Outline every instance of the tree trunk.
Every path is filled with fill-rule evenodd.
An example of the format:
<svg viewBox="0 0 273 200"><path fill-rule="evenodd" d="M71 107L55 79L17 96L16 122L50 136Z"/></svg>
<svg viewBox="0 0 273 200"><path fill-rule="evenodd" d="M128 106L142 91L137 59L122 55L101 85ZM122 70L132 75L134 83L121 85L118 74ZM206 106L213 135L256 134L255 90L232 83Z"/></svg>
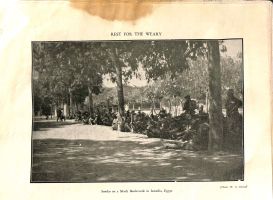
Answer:
<svg viewBox="0 0 273 200"><path fill-rule="evenodd" d="M206 112L208 113L209 108L209 104L208 99L209 101L209 95L207 91L206 94Z"/></svg>
<svg viewBox="0 0 273 200"><path fill-rule="evenodd" d="M156 114L155 107L155 100L153 98L152 103L152 109L155 114Z"/></svg>
<svg viewBox="0 0 273 200"><path fill-rule="evenodd" d="M73 112L73 97L71 88L69 88L69 114L70 116Z"/></svg>
<svg viewBox="0 0 273 200"><path fill-rule="evenodd" d="M77 113L79 111L78 104L78 103L75 104L76 109Z"/></svg>
<svg viewBox="0 0 273 200"><path fill-rule="evenodd" d="M124 122L123 118L125 114L124 99L123 87L122 76L122 68L120 62L117 57L117 48L112 48L111 50L110 48L110 53L111 59L115 68L116 74L117 93L118 99L118 110L120 117L121 121L120 122L120 131L124 131Z"/></svg>
<svg viewBox="0 0 273 200"><path fill-rule="evenodd" d="M63 106L63 115L66 117L68 117L69 113L69 106L65 103Z"/></svg>
<svg viewBox="0 0 273 200"><path fill-rule="evenodd" d="M39 117L42 116L42 106L41 105L39 106L38 115Z"/></svg>
<svg viewBox="0 0 273 200"><path fill-rule="evenodd" d="M53 113L52 115L53 111L52 104L50 106L50 116L52 120L52 117Z"/></svg>
<svg viewBox="0 0 273 200"><path fill-rule="evenodd" d="M110 113L110 101L108 97L107 100L107 112Z"/></svg>
<svg viewBox="0 0 273 200"><path fill-rule="evenodd" d="M216 39L212 41L208 41L208 63L209 85L209 139L208 149L211 151L218 151L222 149L223 139L223 121L222 110L221 87L221 69L220 62L219 43Z"/></svg>
<svg viewBox="0 0 273 200"><path fill-rule="evenodd" d="M175 112L174 110L175 113L174 114L176 118L177 114L177 106L178 108L177 103L176 97L174 98L175 106L174 104L175 108L174 106Z"/></svg>
<svg viewBox="0 0 273 200"><path fill-rule="evenodd" d="M88 91L89 105L89 112L93 117L94 112L93 99L92 93L92 89L91 86L88 86Z"/></svg>
<svg viewBox="0 0 273 200"><path fill-rule="evenodd" d="M121 68L119 65L117 68L116 66L117 80L117 89L118 99L118 103L119 113L122 115L120 116L124 116L125 109L124 104L124 95L123 90L122 75Z"/></svg>
<svg viewBox="0 0 273 200"><path fill-rule="evenodd" d="M57 105L55 105L54 108L54 117L57 117Z"/></svg>
<svg viewBox="0 0 273 200"><path fill-rule="evenodd" d="M171 115L172 109L172 105L171 100L168 100L169 104L169 112Z"/></svg>
<svg viewBox="0 0 273 200"><path fill-rule="evenodd" d="M163 108L162 103L162 101L160 99L159 102L160 110Z"/></svg>
<svg viewBox="0 0 273 200"><path fill-rule="evenodd" d="M180 107L180 114L184 113L183 112L183 100L179 99Z"/></svg>

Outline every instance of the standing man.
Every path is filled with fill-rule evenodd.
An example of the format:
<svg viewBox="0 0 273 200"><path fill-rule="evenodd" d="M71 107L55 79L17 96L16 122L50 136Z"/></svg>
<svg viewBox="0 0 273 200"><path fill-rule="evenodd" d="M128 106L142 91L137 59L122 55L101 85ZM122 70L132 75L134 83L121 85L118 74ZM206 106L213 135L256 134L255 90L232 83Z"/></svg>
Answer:
<svg viewBox="0 0 273 200"><path fill-rule="evenodd" d="M60 108L57 110L57 123L59 120L59 118L62 122L62 112Z"/></svg>
<svg viewBox="0 0 273 200"><path fill-rule="evenodd" d="M227 97L226 104L225 104L227 120L228 130L229 134L232 130L232 132L236 132L236 131L240 126L241 120L241 116L239 113L238 108L242 106L242 101L235 97L234 95L234 91L233 89L229 89L227 93Z"/></svg>

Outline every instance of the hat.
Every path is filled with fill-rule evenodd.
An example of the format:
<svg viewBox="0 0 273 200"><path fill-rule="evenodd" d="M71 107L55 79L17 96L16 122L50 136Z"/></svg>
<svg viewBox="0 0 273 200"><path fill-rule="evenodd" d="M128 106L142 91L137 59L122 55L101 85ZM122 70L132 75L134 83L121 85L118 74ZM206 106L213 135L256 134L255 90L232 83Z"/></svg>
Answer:
<svg viewBox="0 0 273 200"><path fill-rule="evenodd" d="M187 99L190 99L190 95L187 95L183 98Z"/></svg>

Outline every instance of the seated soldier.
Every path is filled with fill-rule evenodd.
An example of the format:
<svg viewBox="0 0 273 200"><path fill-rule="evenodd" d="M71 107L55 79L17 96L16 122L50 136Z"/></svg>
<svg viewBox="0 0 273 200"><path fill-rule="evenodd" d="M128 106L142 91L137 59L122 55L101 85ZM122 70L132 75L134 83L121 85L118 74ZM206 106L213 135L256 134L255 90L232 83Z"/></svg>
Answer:
<svg viewBox="0 0 273 200"><path fill-rule="evenodd" d="M184 104L183 109L185 112L186 113L192 115L196 114L195 113L195 110L197 107L196 101L192 100L190 96L191 95L188 95L184 97L186 100Z"/></svg>
<svg viewBox="0 0 273 200"><path fill-rule="evenodd" d="M145 131L147 127L147 125L149 118L143 111L137 118L134 122L134 129L135 127L134 131L138 133L142 133L142 135Z"/></svg>
<svg viewBox="0 0 273 200"><path fill-rule="evenodd" d="M113 115L112 129L115 130L119 129L118 128L118 120L116 115Z"/></svg>
<svg viewBox="0 0 273 200"><path fill-rule="evenodd" d="M98 125L102 125L102 122L101 117L99 113L97 113L95 117L94 124Z"/></svg>
<svg viewBox="0 0 273 200"><path fill-rule="evenodd" d="M91 114L88 120L90 125L93 125L94 123L94 118L92 114Z"/></svg>
<svg viewBox="0 0 273 200"><path fill-rule="evenodd" d="M165 118L167 115L167 113L165 109L163 108L162 108L159 113L160 114L158 114L160 118Z"/></svg>
<svg viewBox="0 0 273 200"><path fill-rule="evenodd" d="M125 114L126 119L127 118L130 118L130 111L128 109Z"/></svg>
<svg viewBox="0 0 273 200"><path fill-rule="evenodd" d="M112 122L112 119L109 113L106 113L104 117L104 121L103 124L107 126L111 126Z"/></svg>
<svg viewBox="0 0 273 200"><path fill-rule="evenodd" d="M81 121L82 119L82 115L81 111L77 111L75 121Z"/></svg>
<svg viewBox="0 0 273 200"><path fill-rule="evenodd" d="M82 122L84 123L82 124L89 124L89 115L86 111L83 116Z"/></svg>

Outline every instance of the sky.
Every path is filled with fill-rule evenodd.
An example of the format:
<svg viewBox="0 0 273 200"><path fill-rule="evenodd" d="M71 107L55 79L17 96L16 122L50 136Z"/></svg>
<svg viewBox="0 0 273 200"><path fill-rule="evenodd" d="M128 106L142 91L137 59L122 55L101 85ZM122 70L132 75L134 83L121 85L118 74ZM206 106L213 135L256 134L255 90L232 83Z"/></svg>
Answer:
<svg viewBox="0 0 273 200"><path fill-rule="evenodd" d="M242 40L240 39L235 39L233 40L226 40L225 39L224 44L227 48L227 52L224 53L224 55L234 57L234 58L237 56L238 52L242 52ZM140 69L139 72L141 75L141 79L138 79L134 77L129 81L128 85L132 86L136 86L139 87L147 85L147 81L145 79L145 73L143 69ZM106 87L115 87L115 83L113 83L109 80L106 79L108 79L107 75L104 79L103 84Z"/></svg>
<svg viewBox="0 0 273 200"><path fill-rule="evenodd" d="M227 56L236 57L238 52L242 52L242 40L240 39L236 40L226 40L225 39L224 44L227 48L227 53L226 51Z"/></svg>

